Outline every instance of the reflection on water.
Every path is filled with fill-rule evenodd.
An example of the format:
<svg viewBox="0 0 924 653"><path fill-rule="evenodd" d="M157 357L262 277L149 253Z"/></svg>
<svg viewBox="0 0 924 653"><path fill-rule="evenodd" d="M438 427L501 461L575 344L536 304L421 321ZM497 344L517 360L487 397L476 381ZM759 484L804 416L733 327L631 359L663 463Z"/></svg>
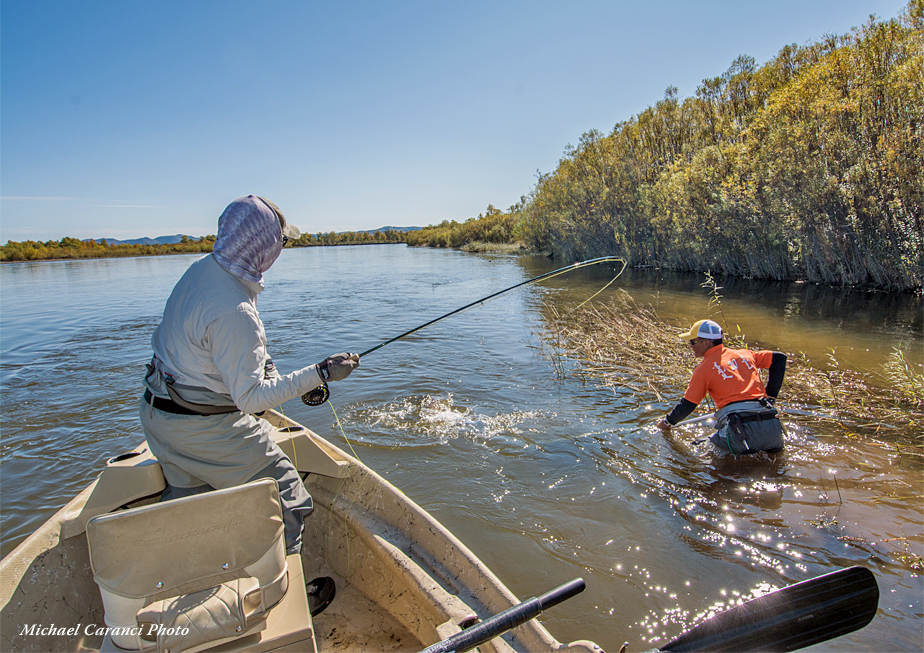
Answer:
<svg viewBox="0 0 924 653"><path fill-rule="evenodd" d="M613 277L613 268L587 268L512 292L371 353L347 381L331 384L331 404L311 409L296 399L282 407L287 415L356 454L459 535L519 597L535 596L579 575L587 582L587 591L542 615L542 620L560 641L588 638L613 651L627 640L633 652L664 642L725 607L795 582L858 563L874 570L881 588L880 614L870 626L837 641L837 650L921 650L924 586L915 562L924 552L920 458L873 437L849 437L804 406L786 418L786 448L781 455L734 458L713 452L703 424L676 429L666 438L652 425L676 400L644 404L630 392L600 389L560 375L541 350L542 306L552 301L565 310L587 299ZM196 256L0 266L3 424L0 447L3 554L94 478L106 460L141 441L136 411L151 333L173 284ZM288 371L339 351L362 351L488 294L559 267L548 259L482 255L391 246L287 249L267 276L267 289L259 299L271 351L279 369ZM913 360L924 358L920 298L838 291L814 286L722 280L724 318L764 345L823 359L832 347L855 369L874 370L897 345ZM628 270L598 301L620 287L676 324L690 324L709 308L701 277Z"/></svg>

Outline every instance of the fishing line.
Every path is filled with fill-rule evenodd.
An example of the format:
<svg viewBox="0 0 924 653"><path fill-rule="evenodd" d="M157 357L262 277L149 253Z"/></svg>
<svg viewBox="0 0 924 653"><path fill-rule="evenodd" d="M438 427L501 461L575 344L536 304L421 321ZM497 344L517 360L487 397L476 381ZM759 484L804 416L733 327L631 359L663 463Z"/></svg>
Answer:
<svg viewBox="0 0 924 653"><path fill-rule="evenodd" d="M379 349L450 317L487 302L509 291L582 268L602 263L619 261L623 266L613 279L596 293L582 303L578 308L598 295L616 280L620 276L627 266L627 261L623 258L612 256L606 256L575 263L521 282L472 302L385 341L359 354L360 359ZM315 406L320 405L327 401L330 395L329 390L326 383L322 382L318 387L302 395L302 400L306 405Z"/></svg>
<svg viewBox="0 0 924 653"><path fill-rule="evenodd" d="M602 257L576 263L570 265L516 284L470 303L388 340L360 354L361 358L383 347L454 315L486 302L514 289L563 274L580 268L607 262L619 261L623 263L623 267L614 279L621 275L627 264L623 258L609 256L611 257Z"/></svg>
<svg viewBox="0 0 924 653"><path fill-rule="evenodd" d="M836 420L840 419L835 415L784 407L777 408L780 416L793 415L819 418L820 419L827 419ZM715 418L715 412L710 414L696 418L682 421L673 426L679 426L690 425L709 420Z"/></svg>
<svg viewBox="0 0 924 653"><path fill-rule="evenodd" d="M362 462L359 457L350 441L347 437L343 428L340 420L332 403L328 402L332 410L335 420L340 431L341 435L346 442L352 452L354 457L360 462Z"/></svg>
<svg viewBox="0 0 924 653"><path fill-rule="evenodd" d="M345 578L351 578L356 571L352 537L345 538L345 542L339 542L345 549L346 569L339 569L331 557L331 553L334 549L333 543L334 539L334 525L332 521L334 514L334 507L341 493L349 478L345 477L340 479L331 501L327 516L327 522L325 534L325 557L329 566L341 576ZM352 510L363 489L366 480L369 476L369 468L362 463L351 442L346 435L341 422L332 403L329 403L340 433L352 452L355 459L360 463L363 475L359 482L358 487L354 489L342 519L345 528L352 530L353 526L346 517ZM350 477L353 471L349 471Z"/></svg>

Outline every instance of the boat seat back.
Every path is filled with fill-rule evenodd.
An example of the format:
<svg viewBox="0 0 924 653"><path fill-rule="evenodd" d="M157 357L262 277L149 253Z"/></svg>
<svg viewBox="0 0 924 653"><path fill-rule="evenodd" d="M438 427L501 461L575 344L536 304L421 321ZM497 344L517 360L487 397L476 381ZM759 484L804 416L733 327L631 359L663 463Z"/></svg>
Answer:
<svg viewBox="0 0 924 653"><path fill-rule="evenodd" d="M86 525L91 567L103 600L106 623L112 643L123 650L156 650L162 652L197 651L261 631L271 608L280 602L289 587L281 506L275 479L264 479L236 487L93 517Z"/></svg>

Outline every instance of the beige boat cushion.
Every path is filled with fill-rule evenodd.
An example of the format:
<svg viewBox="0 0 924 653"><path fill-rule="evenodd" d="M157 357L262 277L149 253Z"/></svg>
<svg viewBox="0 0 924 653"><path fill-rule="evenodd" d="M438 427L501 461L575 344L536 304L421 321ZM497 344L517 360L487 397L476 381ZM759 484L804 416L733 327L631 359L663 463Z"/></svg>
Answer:
<svg viewBox="0 0 924 653"><path fill-rule="evenodd" d="M203 632L195 637L227 637L225 630L233 623L231 630L261 627L265 613L286 593L287 585L283 520L276 481L267 478L246 485L99 516L88 521L87 530L91 566L103 599L106 625L120 630L111 632L114 644L134 651L151 645L142 640L138 622L189 626L189 638L200 625ZM158 640L158 650L185 650L196 644L164 646Z"/></svg>
<svg viewBox="0 0 924 653"><path fill-rule="evenodd" d="M198 592L156 602L138 612L137 620L142 629L141 639L147 642L156 642L158 651L185 651L204 644L236 637L248 630L248 612L252 618L259 614L260 594L258 582L253 578L240 579Z"/></svg>

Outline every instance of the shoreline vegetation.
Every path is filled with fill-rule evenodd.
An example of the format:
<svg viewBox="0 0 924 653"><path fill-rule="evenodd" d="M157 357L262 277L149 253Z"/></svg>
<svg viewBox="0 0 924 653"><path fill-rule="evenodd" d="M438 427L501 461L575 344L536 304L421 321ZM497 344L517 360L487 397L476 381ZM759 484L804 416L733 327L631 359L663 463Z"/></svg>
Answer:
<svg viewBox="0 0 924 653"><path fill-rule="evenodd" d="M631 267L657 267L676 271L920 293L924 284L924 122L924 0L910 0L900 17L886 21L871 20L846 35L828 35L804 46L788 45L761 67L749 56L739 56L722 76L704 80L692 97L681 100L675 87L667 88L664 99L606 133L590 129L575 146L568 145L554 172L540 173L534 187L506 212L489 205L486 212L463 222L447 221L417 230L304 234L288 247L386 243L512 253L540 253L569 262L611 255L625 258ZM115 245L65 238L60 241L9 243L0 247L0 261L133 256L211 251L214 235L174 245Z"/></svg>
<svg viewBox="0 0 924 653"><path fill-rule="evenodd" d="M568 145L555 171L539 175L535 187L504 213L489 205L487 214L462 224L447 221L409 234L408 244L458 248L473 240L522 243L524 247L572 262L611 254L626 259L630 267L648 266L680 271L780 281L794 281L920 293L924 279L924 73L924 0L910 0L900 18L880 22L874 19L844 36L829 35L805 46L788 45L761 67L751 57L741 56L719 77L704 80L693 97L682 100L671 86L663 100L604 134L594 129L583 134L577 147Z"/></svg>
<svg viewBox="0 0 924 653"><path fill-rule="evenodd" d="M9 241L0 247L0 261L9 262L84 259L201 253L208 253L212 251L217 235L207 235L200 238L184 236L179 243L165 244L108 244L105 239L84 241L68 237L63 238L59 241L50 240L45 242L27 241L21 242ZM297 239L288 243L288 247L402 243L404 232L396 230L384 230L375 232L358 232L303 234Z"/></svg>

